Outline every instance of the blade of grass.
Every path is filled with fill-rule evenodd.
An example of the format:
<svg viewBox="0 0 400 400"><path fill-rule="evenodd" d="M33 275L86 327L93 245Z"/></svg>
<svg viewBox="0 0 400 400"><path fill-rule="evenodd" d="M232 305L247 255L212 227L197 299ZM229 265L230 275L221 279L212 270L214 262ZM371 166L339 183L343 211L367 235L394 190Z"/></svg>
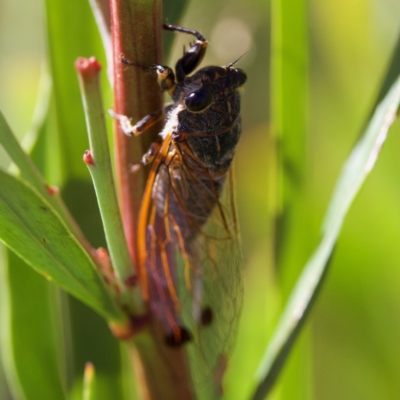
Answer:
<svg viewBox="0 0 400 400"><path fill-rule="evenodd" d="M107 61L107 74L112 87L113 85L113 74L112 67L113 67L112 58L111 26L110 6L110 0L89 0L90 5L97 24L98 29L101 36L103 46Z"/></svg>
<svg viewBox="0 0 400 400"><path fill-rule="evenodd" d="M9 127L1 112L0 113L0 142L21 172L22 177L34 187L52 206L58 213L84 247L89 254L92 254L92 248L88 242L77 224L62 201L57 189L55 190L46 184L44 179L35 165L28 155L24 151Z"/></svg>
<svg viewBox="0 0 400 400"><path fill-rule="evenodd" d="M126 317L118 307L109 290L105 285L102 278L90 258L68 229L48 202L25 182L0 171L0 185L2 189L0 195L0 238L36 270L47 277L51 278L66 290L81 299L110 321L114 321L117 323L126 322Z"/></svg>
<svg viewBox="0 0 400 400"><path fill-rule="evenodd" d="M298 1L294 3L289 0L273 0L271 4L272 33L271 56L271 116L272 124L271 131L276 139L278 150L278 211L285 212L287 208L293 206L296 202L292 195L297 195L302 187L305 171L306 149L308 81L308 47L306 27L306 9L304 1Z"/></svg>
<svg viewBox="0 0 400 400"><path fill-rule="evenodd" d="M378 105L385 97L387 93L398 78L400 61L400 35L399 35L395 46L393 50L393 55L391 61L390 59L388 70L382 83L375 103L372 110L371 115L374 110Z"/></svg>
<svg viewBox="0 0 400 400"><path fill-rule="evenodd" d="M65 399L64 385L57 350L57 336L60 332L55 329L53 317L54 302L50 301L53 289L51 283L42 278L10 250L4 249L5 259L0 262L1 325L2 358L7 370L7 377L15 398L22 399Z"/></svg>
<svg viewBox="0 0 400 400"><path fill-rule="evenodd" d="M271 8L271 132L275 145L275 166L269 169L270 182L276 186L271 188L271 193L276 193L275 203L272 202L272 212L275 218L275 266L283 302L287 299L300 271L301 263L297 261L307 259L310 242L313 236L311 230L313 226L309 222L309 203L305 201L306 191L307 156L308 106L308 46L306 1L272 0ZM298 398L309 389L307 357L310 345L303 341L298 344L279 390L284 398Z"/></svg>
<svg viewBox="0 0 400 400"><path fill-rule="evenodd" d="M4 368L2 360L0 358L0 398L3 399L12 399L9 387L9 382L6 380ZM1 346L1 341L0 344ZM1 347L0 349L1 351Z"/></svg>
<svg viewBox="0 0 400 400"><path fill-rule="evenodd" d="M47 121L47 117L51 99L52 87L52 80L47 67L43 66L40 78L38 91L36 103L32 118L31 126L22 139L21 146L26 153L30 154L36 143L40 134L42 131ZM10 172L16 172L15 170Z"/></svg>
<svg viewBox="0 0 400 400"><path fill-rule="evenodd" d="M323 224L323 235L320 244L304 268L303 272L298 281L287 304L272 340L265 353L256 376L257 389L251 399L258 400L264 399L271 389L281 370L289 352L299 333L309 313L321 286L344 219L349 208L364 180L373 167L382 145L386 138L388 129L395 119L400 100L400 78L398 78L386 96L376 109L364 133L349 157L343 169L337 184Z"/></svg>

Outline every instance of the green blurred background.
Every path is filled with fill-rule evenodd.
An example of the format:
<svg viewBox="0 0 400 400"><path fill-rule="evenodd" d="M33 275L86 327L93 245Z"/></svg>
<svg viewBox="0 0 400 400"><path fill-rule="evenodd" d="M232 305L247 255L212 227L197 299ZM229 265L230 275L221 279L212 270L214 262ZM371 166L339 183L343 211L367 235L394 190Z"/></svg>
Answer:
<svg viewBox="0 0 400 400"><path fill-rule="evenodd" d="M400 7L397 0L307 1L309 91L305 196L307 203L298 239L302 249L296 252L295 266L288 272L276 270L272 250L273 223L271 216L275 189L269 178L272 153L270 147L270 4L266 1L191 0L180 23L184 26L200 30L211 43L203 64L226 65L248 50L238 64L249 75L243 95L243 136L237 152L236 169L238 206L245 259L245 302L238 342L225 382L226 399L246 399L251 391L254 373L287 296L287 282L293 282L318 242L320 225L338 175L370 112L400 30ZM400 395L400 230L400 192L399 173L400 125L396 122L376 166L354 203L346 220L325 285L303 333L295 348L271 398L278 399L398 399ZM30 126L38 89L41 68L45 62L47 42L45 28L44 6L40 0L0 0L0 108L14 131L21 138ZM171 65L177 59L187 38L183 34L175 41ZM9 399L3 374L0 369L0 400ZM0 148L0 166L7 166L7 158ZM78 148L80 155L86 148Z"/></svg>

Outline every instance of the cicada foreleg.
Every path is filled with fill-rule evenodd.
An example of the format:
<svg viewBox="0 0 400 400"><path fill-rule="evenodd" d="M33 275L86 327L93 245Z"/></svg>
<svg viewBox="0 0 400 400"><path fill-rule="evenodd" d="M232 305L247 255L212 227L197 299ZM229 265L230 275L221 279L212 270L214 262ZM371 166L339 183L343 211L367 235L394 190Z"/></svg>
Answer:
<svg viewBox="0 0 400 400"><path fill-rule="evenodd" d="M191 44L187 50L184 49L184 53L182 57L177 61L175 69L176 73L176 77L178 82L183 82L186 76L193 72L201 62L205 54L206 49L208 42L203 35L196 31L178 26L168 24L164 24L163 27L167 30L185 33L190 34L196 37L197 41Z"/></svg>
<svg viewBox="0 0 400 400"><path fill-rule="evenodd" d="M113 110L109 110L109 114L114 118L118 120L121 128L124 133L129 136L138 136L150 128L156 123L166 117L165 116L173 106L173 103L168 103L164 108L147 115L134 125L132 123L132 119L127 116L120 114L115 113ZM149 149L143 156L141 163L144 165L146 165L153 161L155 155L158 151L161 143L155 142L151 144ZM134 168L135 171L138 168Z"/></svg>
<svg viewBox="0 0 400 400"><path fill-rule="evenodd" d="M115 113L113 110L109 110L109 114L114 118L118 120L121 128L124 133L129 136L137 136L144 132L156 123L164 118L165 114L165 107L164 109L158 110L144 117L140 121L133 125L132 123L132 119L125 115Z"/></svg>

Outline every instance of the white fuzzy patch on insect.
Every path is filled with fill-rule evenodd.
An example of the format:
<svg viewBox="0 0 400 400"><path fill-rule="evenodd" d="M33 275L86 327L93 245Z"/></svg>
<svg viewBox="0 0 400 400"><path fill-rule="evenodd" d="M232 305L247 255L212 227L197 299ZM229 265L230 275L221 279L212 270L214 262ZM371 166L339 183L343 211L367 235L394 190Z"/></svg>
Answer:
<svg viewBox="0 0 400 400"><path fill-rule="evenodd" d="M160 132L160 136L164 139L166 138L169 133L175 129L178 124L178 116L179 112L183 110L185 106L181 105L178 105L177 107L170 112L167 118L167 121L162 131Z"/></svg>

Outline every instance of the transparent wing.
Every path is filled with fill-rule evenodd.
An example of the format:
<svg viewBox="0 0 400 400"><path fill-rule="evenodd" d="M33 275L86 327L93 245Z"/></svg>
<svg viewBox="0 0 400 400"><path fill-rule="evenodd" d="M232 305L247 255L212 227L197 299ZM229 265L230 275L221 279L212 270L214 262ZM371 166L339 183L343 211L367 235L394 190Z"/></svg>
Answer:
<svg viewBox="0 0 400 400"><path fill-rule="evenodd" d="M210 372L217 373L231 353L236 337L243 299L242 256L233 196L232 170L229 170L222 194L202 229L190 245L191 260L191 287L181 278L179 282L180 297L185 304L182 311L185 324L193 334L193 346L189 349L199 378L207 377ZM181 271L178 276L183 277L184 263L180 263Z"/></svg>
<svg viewBox="0 0 400 400"><path fill-rule="evenodd" d="M233 192L233 177L232 168L216 176L205 169L174 152L170 143L164 143L152 167L141 215L143 232L138 235L145 237L142 247L142 270L151 311L164 328L166 335L163 345L173 347L185 346L191 363L192 376L196 382L204 382L211 377L219 381L235 341L242 304L243 291L241 251Z"/></svg>

